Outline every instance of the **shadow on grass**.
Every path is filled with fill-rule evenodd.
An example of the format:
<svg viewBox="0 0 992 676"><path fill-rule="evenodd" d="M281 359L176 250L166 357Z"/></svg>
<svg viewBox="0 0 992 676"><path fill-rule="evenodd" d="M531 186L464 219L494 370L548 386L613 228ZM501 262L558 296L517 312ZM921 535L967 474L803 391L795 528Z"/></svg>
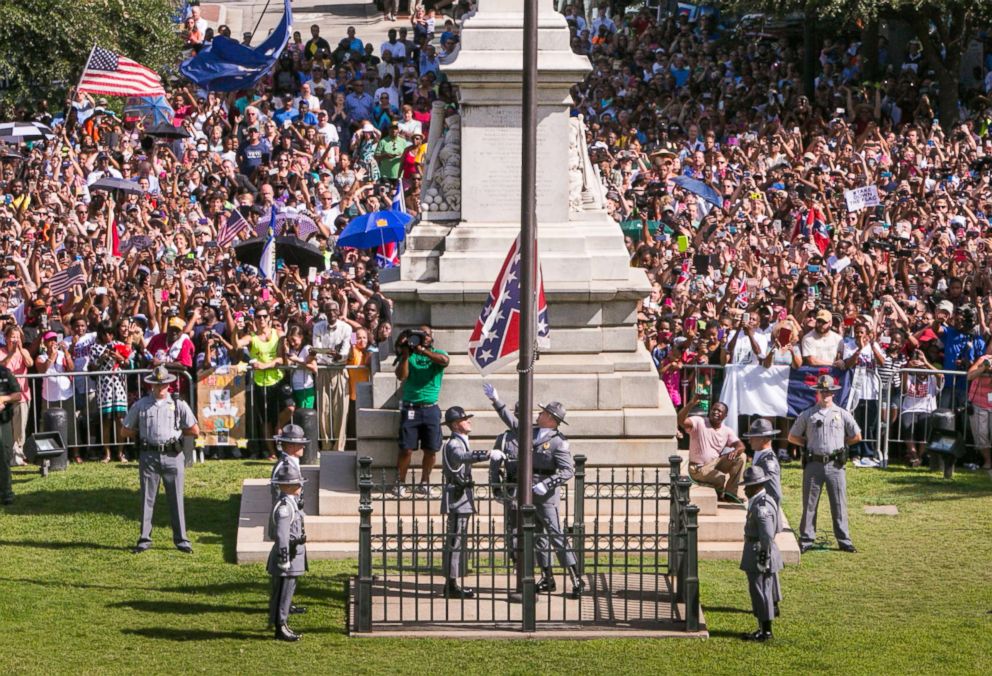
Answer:
<svg viewBox="0 0 992 676"><path fill-rule="evenodd" d="M69 549L100 550L106 550L126 552L130 552L131 548L130 546L123 547L91 542L65 542L33 541L25 540L21 541L11 540L0 540L0 547L19 547L58 550Z"/></svg>
<svg viewBox="0 0 992 676"><path fill-rule="evenodd" d="M930 501L944 501L966 499L988 495L992 494L992 483L986 477L975 474L957 474L953 480L945 480L941 474L927 472L909 474L888 478L886 492L901 497L922 497Z"/></svg>
<svg viewBox="0 0 992 676"><path fill-rule="evenodd" d="M193 628L180 628L159 627L155 628L122 629L122 634L154 639L180 642L212 640L273 640L273 633L268 630L251 632L243 631L234 631L230 632L205 630ZM312 634L320 634L343 633L332 629L318 628L301 632L301 635Z"/></svg>
<svg viewBox="0 0 992 676"><path fill-rule="evenodd" d="M193 603L186 601L177 601L173 602L157 600L153 601L137 600L126 601L110 604L106 607L113 608L124 608L142 612L172 614L238 613L250 613L267 611L267 599L259 598L257 607L250 605L246 606L199 603Z"/></svg>
<svg viewBox="0 0 992 676"><path fill-rule="evenodd" d="M751 610L737 607L715 606L704 606L704 611L707 613L714 612L744 614L751 614Z"/></svg>

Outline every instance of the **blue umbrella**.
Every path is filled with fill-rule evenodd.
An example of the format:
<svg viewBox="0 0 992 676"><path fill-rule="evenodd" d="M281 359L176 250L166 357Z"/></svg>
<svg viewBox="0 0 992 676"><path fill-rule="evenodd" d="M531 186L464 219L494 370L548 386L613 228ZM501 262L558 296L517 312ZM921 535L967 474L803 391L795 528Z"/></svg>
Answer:
<svg viewBox="0 0 992 676"><path fill-rule="evenodd" d="M151 97L128 97L124 111L124 115L135 115L141 118L149 126L161 123L172 123L174 116L174 110L164 96L155 96Z"/></svg>
<svg viewBox="0 0 992 676"><path fill-rule="evenodd" d="M403 240L406 234L406 226L414 219L410 215L392 210L372 212L352 219L340 235L337 241L337 246L364 249L368 249Z"/></svg>
<svg viewBox="0 0 992 676"><path fill-rule="evenodd" d="M672 180L678 186L693 194L700 196L706 201L719 208L723 207L723 198L718 194L716 190L706 183L700 180L694 179L687 176L679 176Z"/></svg>

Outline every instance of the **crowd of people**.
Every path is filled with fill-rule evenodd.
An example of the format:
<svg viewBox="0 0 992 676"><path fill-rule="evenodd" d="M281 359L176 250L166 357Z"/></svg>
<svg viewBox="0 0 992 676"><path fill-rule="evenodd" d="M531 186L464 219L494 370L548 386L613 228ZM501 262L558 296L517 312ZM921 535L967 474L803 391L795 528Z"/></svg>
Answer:
<svg viewBox="0 0 992 676"><path fill-rule="evenodd" d="M440 77L438 60L458 39L454 22L422 10L378 47L361 41L353 27L332 46L313 25L306 40L296 31L274 68L251 89L224 94L200 91L191 83L177 80L168 89L177 134L148 135L155 120L112 107L107 99L82 91L70 93L64 117L53 115L47 104L5 111L5 118L51 124L55 139L6 146L0 161L0 232L5 278L0 294L0 362L17 376L25 397L14 408L14 464L24 464L23 443L48 407L69 410L71 459L127 460L127 445L119 443L121 419L141 388L132 370L164 365L189 375L173 387L190 400L198 374L213 367L245 363L251 370L252 438L265 440L252 453L275 456L274 432L289 421L295 408L319 408L321 447L342 448L355 439L353 402L379 345L390 341L393 302L380 291L379 270L398 263L396 252L337 247L337 237L353 217L391 207L417 215L426 137L434 100L456 105L450 85ZM240 241L262 234L273 210L286 217L281 235L300 237L322 253L325 265L308 268L277 258L274 279L218 236L235 211L248 222ZM179 30L192 52L210 43L215 34L194 8ZM138 189L100 189L97 181L122 178ZM216 34L231 37L227 26L218 26Z"/></svg>
<svg viewBox="0 0 992 676"><path fill-rule="evenodd" d="M625 231L633 265L644 269L653 288L640 306L639 329L677 408L699 393L703 402L720 397L718 370L684 367L750 363L855 369L859 422L866 431L875 429L880 415L892 438L903 439L906 461L918 465L930 415L938 407L961 409L970 403L970 432L984 467L989 469L989 323L992 286L988 263L992 239L992 137L988 133L989 106L983 82L960 94L960 121L943 125L936 113L937 84L916 41L886 46L879 54L881 78L870 82L862 71L866 59L857 33L823 41L813 93L803 92L800 36L745 34L703 12L692 20L684 13L657 17L651 11L608 17L604 8L588 23L580 8L565 7L574 50L589 55L594 70L572 90L576 110L587 122L590 152L607 191L608 208ZM858 465L877 464L877 449L865 442ZM783 459L790 455L784 432L776 442Z"/></svg>

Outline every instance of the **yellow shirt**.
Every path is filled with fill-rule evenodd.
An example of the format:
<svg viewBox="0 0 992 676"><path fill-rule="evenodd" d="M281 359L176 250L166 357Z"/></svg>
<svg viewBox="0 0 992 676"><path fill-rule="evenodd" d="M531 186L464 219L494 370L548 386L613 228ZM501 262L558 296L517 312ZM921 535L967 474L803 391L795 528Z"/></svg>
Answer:
<svg viewBox="0 0 992 676"><path fill-rule="evenodd" d="M368 382L370 378L370 371L366 363L368 360L368 355L366 351L353 346L350 352L347 364L350 368L347 369L349 384L350 399L353 401L357 398L357 383Z"/></svg>
<svg viewBox="0 0 992 676"><path fill-rule="evenodd" d="M263 362L270 362L276 359L280 335L272 329L269 340L265 340L259 335L251 336L249 351L251 358ZM254 370L253 379L256 385L265 387L274 385L282 379L282 372L276 368Z"/></svg>

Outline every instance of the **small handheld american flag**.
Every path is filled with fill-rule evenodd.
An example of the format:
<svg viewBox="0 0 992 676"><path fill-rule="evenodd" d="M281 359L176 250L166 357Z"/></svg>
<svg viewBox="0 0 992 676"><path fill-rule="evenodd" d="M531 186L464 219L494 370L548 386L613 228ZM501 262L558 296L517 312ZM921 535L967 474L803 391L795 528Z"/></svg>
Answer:
<svg viewBox="0 0 992 676"><path fill-rule="evenodd" d="M86 277L80 264L75 264L70 267L53 274L48 281L49 288L53 297L58 297L62 296L71 289L75 284L86 284Z"/></svg>

